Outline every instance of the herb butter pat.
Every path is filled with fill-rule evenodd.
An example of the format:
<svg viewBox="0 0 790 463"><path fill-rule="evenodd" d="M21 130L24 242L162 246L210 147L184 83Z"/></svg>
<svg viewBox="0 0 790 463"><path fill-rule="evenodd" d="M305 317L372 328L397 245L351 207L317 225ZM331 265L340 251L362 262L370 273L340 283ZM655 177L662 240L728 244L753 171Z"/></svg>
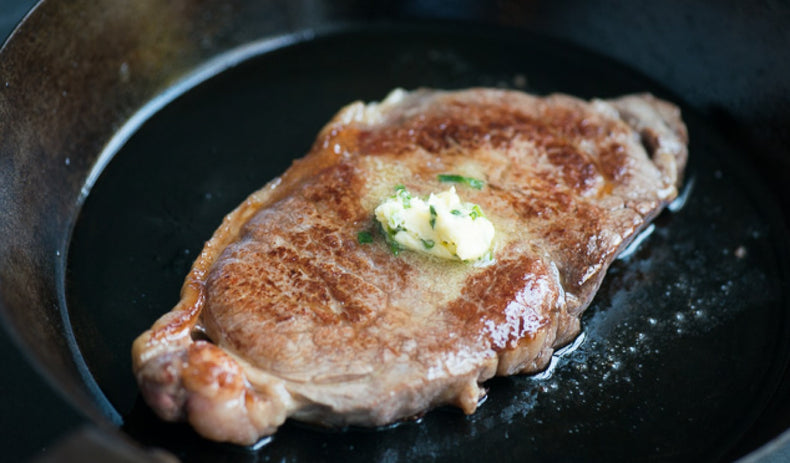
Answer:
<svg viewBox="0 0 790 463"><path fill-rule="evenodd" d="M441 258L474 261L487 256L492 244L495 232L493 224L487 219L478 205L462 201L456 192L455 187L443 192L432 194L426 199L414 197L402 186L398 186L394 195L384 200L375 210L375 217L380 222L393 250L408 249L436 256Z"/></svg>

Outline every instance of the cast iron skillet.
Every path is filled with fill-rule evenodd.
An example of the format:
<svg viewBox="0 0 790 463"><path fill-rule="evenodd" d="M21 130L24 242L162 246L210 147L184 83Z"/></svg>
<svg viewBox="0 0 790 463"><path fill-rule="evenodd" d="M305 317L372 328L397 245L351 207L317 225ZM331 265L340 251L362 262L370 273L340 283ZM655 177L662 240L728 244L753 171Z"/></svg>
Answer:
<svg viewBox="0 0 790 463"><path fill-rule="evenodd" d="M471 419L446 409L388 430L329 432L291 423L257 450L204 442L183 426L162 424L138 401L129 363L130 340L172 305L192 258L226 211L305 152L315 133L336 109L352 99L378 99L394 86L415 87L515 86L539 93L562 91L590 98L646 90L685 104L684 97L619 63L561 41L520 28L406 20L398 16L496 19L500 23L541 12L537 4L523 11L508 3L495 10L463 3L464 15L454 9L432 10L423 4L371 9L351 3L292 5L182 1L169 4L139 2L132 6L45 2L21 25L2 52L0 69L7 82L0 99L0 153L2 161L2 306L6 324L59 390L96 423L148 447L162 447L187 460L330 459L389 460L410 458L469 459L486 455L503 459L700 461L734 457L760 446L787 426L784 378L788 353L786 210L763 184L776 177L751 169L750 152L727 137L700 108L682 105L693 139L685 199L661 217L640 247L616 265L583 321L586 332L547 374L491 381L488 400ZM134 455L133 447L118 441L113 450Z"/></svg>

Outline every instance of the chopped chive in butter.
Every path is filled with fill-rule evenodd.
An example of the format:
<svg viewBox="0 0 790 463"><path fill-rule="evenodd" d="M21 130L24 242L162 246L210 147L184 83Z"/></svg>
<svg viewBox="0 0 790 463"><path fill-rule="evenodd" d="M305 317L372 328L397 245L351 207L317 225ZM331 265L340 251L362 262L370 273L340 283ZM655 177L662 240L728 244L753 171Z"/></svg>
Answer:
<svg viewBox="0 0 790 463"><path fill-rule="evenodd" d="M410 203L412 198L410 193L407 191L403 185L397 185L395 188L396 192L396 196L401 200L405 209L412 207Z"/></svg>
<svg viewBox="0 0 790 463"><path fill-rule="evenodd" d="M473 262L490 255L494 234L493 224L485 216L479 205L462 201L453 187L446 191L432 194L422 198L413 196L404 188L397 188L395 194L383 200L375 210L375 216L392 251L396 255L403 249L416 251L447 259ZM410 198L408 208L403 201L404 194Z"/></svg>
<svg viewBox="0 0 790 463"><path fill-rule="evenodd" d="M394 240L388 240L388 243L391 251L393 255L398 256L400 253L401 248L398 242Z"/></svg>
<svg viewBox="0 0 790 463"><path fill-rule="evenodd" d="M479 206L476 203L472 208L471 212L469 214L470 217L474 220L480 217L484 217L484 215L482 211Z"/></svg>
<svg viewBox="0 0 790 463"><path fill-rule="evenodd" d="M465 177L460 175L452 174L439 174L437 177L440 182L448 183L460 183L465 184L474 189L481 190L485 184L485 182L481 180L470 177Z"/></svg>

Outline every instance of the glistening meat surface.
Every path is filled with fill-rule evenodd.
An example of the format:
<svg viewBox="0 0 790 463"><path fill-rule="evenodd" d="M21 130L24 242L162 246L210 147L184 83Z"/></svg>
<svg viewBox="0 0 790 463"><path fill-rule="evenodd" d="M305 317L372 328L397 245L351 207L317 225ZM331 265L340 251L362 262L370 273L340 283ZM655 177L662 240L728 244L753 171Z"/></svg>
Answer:
<svg viewBox="0 0 790 463"><path fill-rule="evenodd" d="M199 433L212 439L248 445L277 429L287 417L331 425L381 425L419 414L437 405L452 404L471 414L477 408L482 383L495 375L530 373L544 369L555 348L568 342L579 333L579 317L591 301L613 259L677 193L687 156L685 127L675 106L646 94L586 102L563 94L539 98L513 90L472 89L463 91L396 91L379 104L354 103L342 109L322 130L309 153L231 212L204 248L185 281L180 302L134 342L134 370L146 402L165 420L188 420ZM372 210L400 184L419 197L447 188L436 175L451 173L485 180L482 190L456 186L465 200L479 204L496 228L492 260L484 265L445 260L406 251L395 257L377 229ZM358 232L368 230L374 233L373 243L359 243Z"/></svg>

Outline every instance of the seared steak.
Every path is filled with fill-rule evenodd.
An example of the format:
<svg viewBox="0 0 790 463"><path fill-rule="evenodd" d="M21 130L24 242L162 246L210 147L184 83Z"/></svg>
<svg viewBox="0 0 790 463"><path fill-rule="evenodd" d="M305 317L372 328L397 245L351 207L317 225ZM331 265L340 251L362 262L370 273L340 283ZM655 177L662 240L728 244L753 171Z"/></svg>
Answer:
<svg viewBox="0 0 790 463"><path fill-rule="evenodd" d="M578 335L580 314L589 305L610 263L632 238L675 197L687 156L686 131L677 107L646 94L586 102L563 94L541 98L510 90L473 89L464 91L396 91L379 104L354 103L342 109L320 133L310 153L231 212L207 244L184 282L180 302L133 343L134 370L146 402L165 420L187 419L201 435L217 440L248 444L276 430L287 417L330 425L382 425L419 414L437 405L452 404L471 414L481 398L481 383L494 376L537 372L545 367L555 349ZM458 195L480 206L496 229L491 260L481 264L441 259L406 250L395 256L374 220L373 209L399 185L422 197L447 188L437 180L439 174L456 174L484 180L481 190L457 184ZM360 230L370 232L374 240L358 240Z"/></svg>

